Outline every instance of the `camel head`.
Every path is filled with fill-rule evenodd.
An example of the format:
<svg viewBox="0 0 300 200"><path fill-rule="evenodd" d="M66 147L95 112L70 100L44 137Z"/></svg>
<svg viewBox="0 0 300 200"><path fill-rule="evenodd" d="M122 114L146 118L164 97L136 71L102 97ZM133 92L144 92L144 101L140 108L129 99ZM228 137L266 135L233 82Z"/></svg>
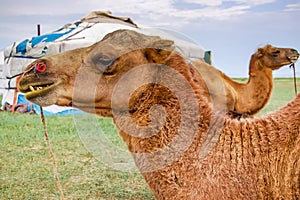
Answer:
<svg viewBox="0 0 300 200"><path fill-rule="evenodd" d="M93 113L95 112L103 116L111 116L111 98L114 87L120 78L130 70L135 67L151 63L163 63L170 55L174 48L173 41L168 40L164 40L156 36L148 36L129 30L118 30L107 35L99 42L89 47L72 50L60 54L44 57L33 62L26 69L19 83L18 88L20 92L25 93L25 97L30 101L41 106L48 106L54 104L62 106L71 106L79 108L85 111ZM145 72L145 74L141 74L135 79L142 79L144 75L149 76L150 72ZM148 70L151 71L151 66Z"/></svg>
<svg viewBox="0 0 300 200"><path fill-rule="evenodd" d="M283 66L293 63L295 63L299 57L299 54L297 50L290 48L280 48L269 45L264 46L266 47L259 48L255 54L254 53L251 60L257 60L262 67L266 67L271 69L274 70L278 69Z"/></svg>

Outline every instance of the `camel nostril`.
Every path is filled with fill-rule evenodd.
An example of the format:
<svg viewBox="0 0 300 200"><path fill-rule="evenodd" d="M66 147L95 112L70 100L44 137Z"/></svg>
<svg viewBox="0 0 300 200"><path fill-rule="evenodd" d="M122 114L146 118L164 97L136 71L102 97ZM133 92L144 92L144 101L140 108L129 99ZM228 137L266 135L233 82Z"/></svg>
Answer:
<svg viewBox="0 0 300 200"><path fill-rule="evenodd" d="M40 72L38 73L42 73L45 72L47 67L45 63L39 62L41 63L37 63L35 66L35 71Z"/></svg>
<svg viewBox="0 0 300 200"><path fill-rule="evenodd" d="M292 49L290 50L291 54L298 56L299 56L299 52L295 49Z"/></svg>

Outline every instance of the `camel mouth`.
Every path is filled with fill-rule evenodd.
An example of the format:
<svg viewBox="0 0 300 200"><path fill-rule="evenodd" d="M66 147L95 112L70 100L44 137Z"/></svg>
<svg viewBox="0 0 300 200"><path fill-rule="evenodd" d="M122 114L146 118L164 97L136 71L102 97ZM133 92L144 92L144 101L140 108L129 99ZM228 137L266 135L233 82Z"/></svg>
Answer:
<svg viewBox="0 0 300 200"><path fill-rule="evenodd" d="M54 88L61 84L64 81L60 80L57 80L59 81L52 81L40 83L31 83L26 85L20 86L18 87L19 91L25 94L26 99L28 99L29 100L45 94L46 93L50 92Z"/></svg>
<svg viewBox="0 0 300 200"><path fill-rule="evenodd" d="M295 63L298 59L299 58L299 54L297 52L297 54L290 56L288 56L288 60L289 59L291 63Z"/></svg>

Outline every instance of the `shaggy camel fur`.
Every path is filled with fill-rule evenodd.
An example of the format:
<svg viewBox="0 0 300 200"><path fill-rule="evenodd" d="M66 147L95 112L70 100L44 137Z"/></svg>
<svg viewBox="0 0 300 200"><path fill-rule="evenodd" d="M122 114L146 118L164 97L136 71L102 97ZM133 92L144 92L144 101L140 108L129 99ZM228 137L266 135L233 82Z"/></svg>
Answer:
<svg viewBox="0 0 300 200"><path fill-rule="evenodd" d="M220 110L214 109L206 94L205 80L200 72L186 63L185 59L172 50L172 42L155 37L145 36L129 30L119 30L108 35L101 41L93 46L42 58L29 65L19 84L19 90L24 93L29 100L42 106L54 104L65 106L73 106L101 116L113 117L115 123L134 158L135 162L157 199L183 200L218 199L300 199L300 96L283 108L267 117L233 119ZM214 83L215 84L223 83L221 80ZM37 70L42 65L42 70ZM221 88L221 84L215 87Z"/></svg>
<svg viewBox="0 0 300 200"><path fill-rule="evenodd" d="M296 62L300 54L296 50L289 48L282 48L274 47L270 45L266 45L266 46L257 50L251 57L249 67L249 78L247 83L240 83L233 80L220 71L210 67L207 63L203 62L200 60L194 60L192 63L193 65L201 70L205 69L208 70L208 73L219 73L226 88L226 93L227 109L231 112L236 115L251 115L255 114L261 110L267 103L270 98L271 93L273 85L272 71L280 68L283 66Z"/></svg>

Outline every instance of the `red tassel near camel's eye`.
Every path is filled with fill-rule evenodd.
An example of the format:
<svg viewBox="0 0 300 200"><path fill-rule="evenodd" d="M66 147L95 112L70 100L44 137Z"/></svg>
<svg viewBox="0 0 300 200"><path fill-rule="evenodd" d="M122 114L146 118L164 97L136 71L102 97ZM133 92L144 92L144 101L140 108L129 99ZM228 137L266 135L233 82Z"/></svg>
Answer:
<svg viewBox="0 0 300 200"><path fill-rule="evenodd" d="M35 71L41 73L45 72L47 67L45 63L37 63L35 66Z"/></svg>

